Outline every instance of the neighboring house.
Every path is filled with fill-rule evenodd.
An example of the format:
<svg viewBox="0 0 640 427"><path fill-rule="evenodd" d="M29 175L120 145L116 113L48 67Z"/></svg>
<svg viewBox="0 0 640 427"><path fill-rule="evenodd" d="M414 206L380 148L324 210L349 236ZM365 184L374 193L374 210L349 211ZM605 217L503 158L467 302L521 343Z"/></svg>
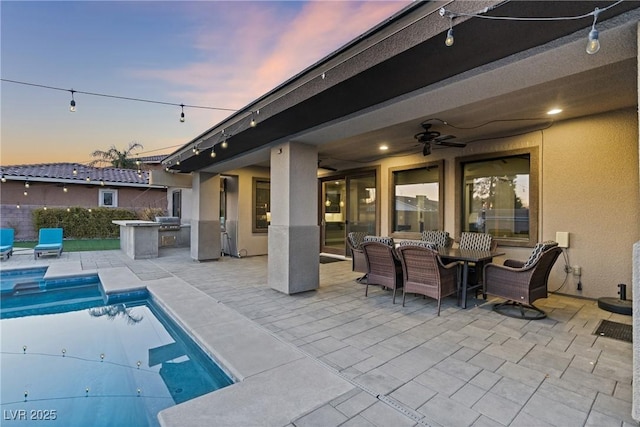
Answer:
<svg viewBox="0 0 640 427"><path fill-rule="evenodd" d="M139 211L148 208L167 209L166 188L148 184L148 171L112 168L98 168L76 163L54 163L48 164L0 166L1 183L0 188L0 227L14 228L17 240L33 240L37 235L37 230L33 229L32 211L39 208L57 208L78 207L93 208L98 207L123 208Z"/></svg>

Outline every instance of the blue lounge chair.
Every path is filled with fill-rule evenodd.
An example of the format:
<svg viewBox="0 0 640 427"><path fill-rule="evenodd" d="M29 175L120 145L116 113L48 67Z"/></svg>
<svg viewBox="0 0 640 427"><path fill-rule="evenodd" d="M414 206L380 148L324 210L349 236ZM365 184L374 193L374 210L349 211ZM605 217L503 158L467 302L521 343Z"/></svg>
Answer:
<svg viewBox="0 0 640 427"><path fill-rule="evenodd" d="M34 259L36 259L42 255L50 255L54 254L60 256L63 249L63 228L43 228L39 230L39 240L38 244L34 249Z"/></svg>
<svg viewBox="0 0 640 427"><path fill-rule="evenodd" d="M10 228L2 228L0 231L0 259L4 260L6 255L7 260L11 256L13 252L14 234L14 229Z"/></svg>

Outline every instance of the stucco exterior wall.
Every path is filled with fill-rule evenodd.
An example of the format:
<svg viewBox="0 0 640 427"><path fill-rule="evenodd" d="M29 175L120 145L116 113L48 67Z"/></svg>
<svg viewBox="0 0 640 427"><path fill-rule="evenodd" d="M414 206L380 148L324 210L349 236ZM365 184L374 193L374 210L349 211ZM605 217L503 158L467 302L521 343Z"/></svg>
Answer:
<svg viewBox="0 0 640 427"><path fill-rule="evenodd" d="M227 210L228 216L227 221L232 223L236 220L235 236L229 236L233 239L235 238L237 253L242 256L266 255L268 251L268 233L254 233L252 227L253 197L253 178L270 178L270 172L268 168L258 167L249 167L225 172L224 176L233 176L227 186Z"/></svg>
<svg viewBox="0 0 640 427"><path fill-rule="evenodd" d="M632 247L640 238L640 209L638 151L638 117L634 108L579 119L556 122L551 128L521 136L471 144L463 149L452 148L433 151L428 160L445 159L445 230L457 237L455 227L455 157L537 146L540 151L539 216L539 240L555 240L557 230L570 232L570 246L565 251L570 265L582 267L582 291L577 291L577 276L564 274L564 258L559 258L551 274L549 288L556 289L567 279L560 292L592 298L617 295L617 283L630 284L632 275ZM388 190L389 168L422 162L427 159L420 154L414 156L396 157L381 162L381 234L390 234L389 201ZM526 259L532 249L504 247L505 258Z"/></svg>

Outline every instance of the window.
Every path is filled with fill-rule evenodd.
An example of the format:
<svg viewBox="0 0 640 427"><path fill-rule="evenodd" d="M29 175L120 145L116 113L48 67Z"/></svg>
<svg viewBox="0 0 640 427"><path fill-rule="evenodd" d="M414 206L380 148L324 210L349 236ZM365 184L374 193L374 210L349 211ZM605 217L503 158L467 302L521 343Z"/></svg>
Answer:
<svg viewBox="0 0 640 427"><path fill-rule="evenodd" d="M532 246L537 240L537 208L538 156L536 148L462 158L457 160L457 175L458 189L462 193L458 198L460 216L459 225L456 229L461 231L489 233L501 244L516 246Z"/></svg>
<svg viewBox="0 0 640 427"><path fill-rule="evenodd" d="M172 192L172 212L171 212L173 217L181 217L181 190L177 190Z"/></svg>
<svg viewBox="0 0 640 427"><path fill-rule="evenodd" d="M99 206L104 207L117 207L118 205L117 196L118 194L117 190L111 189L99 189Z"/></svg>
<svg viewBox="0 0 640 427"><path fill-rule="evenodd" d="M269 179L261 178L253 178L253 199L254 203L253 214L253 233L265 233L268 231L268 227L270 223L270 183Z"/></svg>
<svg viewBox="0 0 640 427"><path fill-rule="evenodd" d="M391 204L392 232L414 232L419 233L425 230L435 230L444 228L444 220L441 202L443 198L443 161L438 161L401 169L395 168L390 170L391 194Z"/></svg>

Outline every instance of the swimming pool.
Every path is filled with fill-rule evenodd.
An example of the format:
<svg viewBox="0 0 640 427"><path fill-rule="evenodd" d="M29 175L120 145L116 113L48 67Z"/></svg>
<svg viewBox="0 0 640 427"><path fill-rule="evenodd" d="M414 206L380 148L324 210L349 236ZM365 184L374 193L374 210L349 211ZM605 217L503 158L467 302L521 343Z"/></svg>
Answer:
<svg viewBox="0 0 640 427"><path fill-rule="evenodd" d="M58 281L48 288L48 283L39 283L15 293L3 291L0 311L2 376L1 389L2 425L119 426L158 426L157 413L163 409L231 384L232 380L198 347L149 299L122 302L110 305L104 305L98 283L83 283L75 278L72 285L64 286Z"/></svg>

